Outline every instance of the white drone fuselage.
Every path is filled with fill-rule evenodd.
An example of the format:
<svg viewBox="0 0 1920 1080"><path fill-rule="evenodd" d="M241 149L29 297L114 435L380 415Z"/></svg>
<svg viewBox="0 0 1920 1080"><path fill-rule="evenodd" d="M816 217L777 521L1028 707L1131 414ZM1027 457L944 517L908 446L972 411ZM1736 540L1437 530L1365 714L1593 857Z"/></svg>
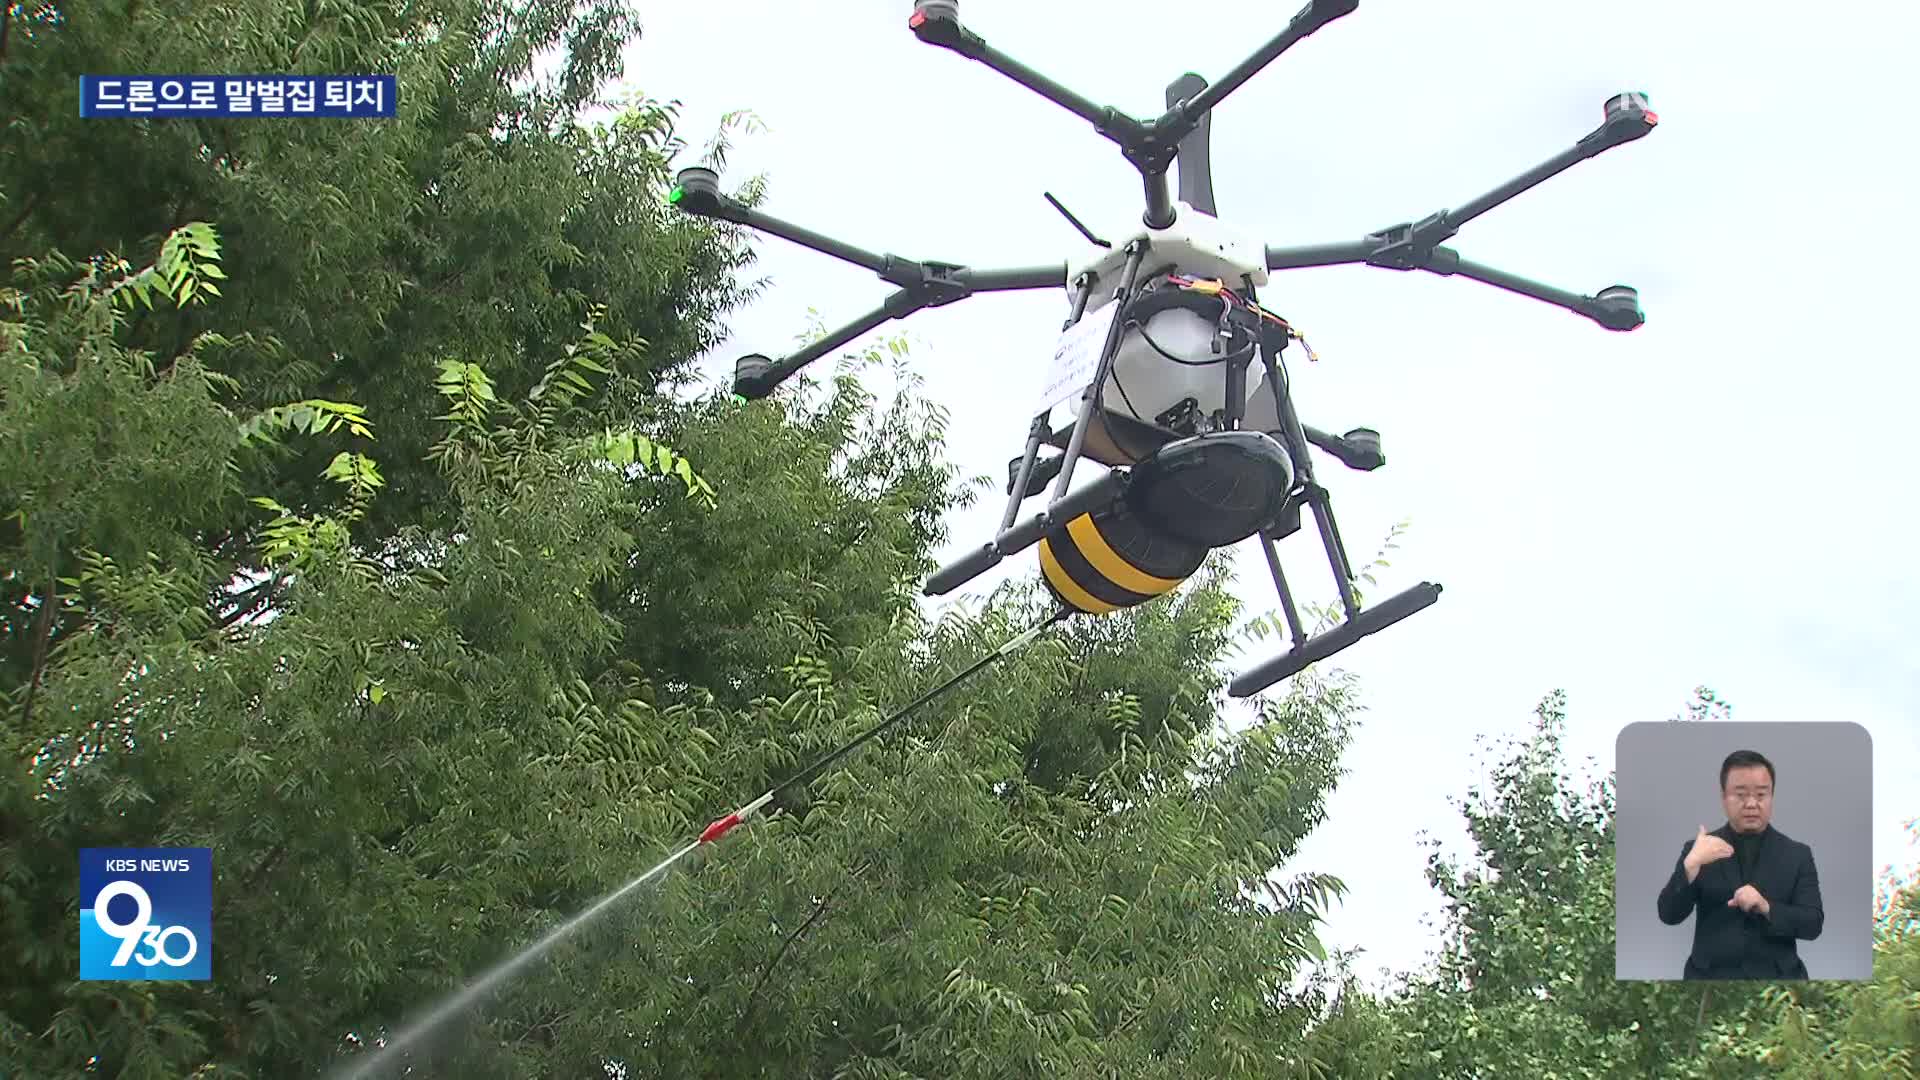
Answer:
<svg viewBox="0 0 1920 1080"><path fill-rule="evenodd" d="M1138 327L1127 327L1102 394L1102 405L1109 410L1147 423L1190 398L1202 416L1209 416L1225 407L1226 371L1214 349L1218 325L1189 310L1174 308L1155 313L1145 323L1145 337ZM1264 240L1176 201L1176 220L1166 229L1142 228L1115 246L1068 265L1068 282L1078 281L1081 274L1091 272L1098 280L1082 317L1092 316L1113 302L1127 263L1127 249L1138 240L1148 245L1141 264L1143 275L1172 265L1174 273L1198 280L1216 279L1235 289L1246 279L1263 286L1268 280ZM1246 368L1245 392L1250 399L1262 381L1262 365L1255 363ZM1163 351L1188 362L1178 364L1161 355Z"/></svg>

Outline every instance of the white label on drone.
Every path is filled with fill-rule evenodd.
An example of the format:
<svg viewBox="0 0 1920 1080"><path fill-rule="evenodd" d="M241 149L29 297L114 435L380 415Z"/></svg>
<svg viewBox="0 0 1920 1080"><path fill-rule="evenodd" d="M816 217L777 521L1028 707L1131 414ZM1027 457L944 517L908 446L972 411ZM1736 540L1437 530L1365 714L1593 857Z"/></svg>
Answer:
<svg viewBox="0 0 1920 1080"><path fill-rule="evenodd" d="M1098 363L1109 330L1119 305L1112 302L1065 329L1059 337L1036 412L1049 410L1090 385L1097 371Z"/></svg>

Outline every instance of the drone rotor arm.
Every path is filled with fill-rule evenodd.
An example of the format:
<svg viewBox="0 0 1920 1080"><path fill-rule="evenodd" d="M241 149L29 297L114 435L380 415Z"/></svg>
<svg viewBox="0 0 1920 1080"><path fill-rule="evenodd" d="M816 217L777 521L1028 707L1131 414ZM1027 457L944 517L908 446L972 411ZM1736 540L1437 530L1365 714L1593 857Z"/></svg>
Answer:
<svg viewBox="0 0 1920 1080"><path fill-rule="evenodd" d="M894 260L810 230L749 207L719 190L717 173L705 167L689 167L679 172L668 200L684 212L697 216L715 218L773 235L884 275Z"/></svg>
<svg viewBox="0 0 1920 1080"><path fill-rule="evenodd" d="M1366 241L1357 241L1281 248L1270 246L1266 248L1265 262L1268 270L1278 270L1364 263L1373 255L1376 246Z"/></svg>
<svg viewBox="0 0 1920 1080"><path fill-rule="evenodd" d="M1378 433L1363 429L1356 429L1344 435L1336 435L1308 425L1302 425L1303 434L1309 444L1327 454L1348 468L1358 471L1372 471L1385 465L1385 457L1380 451Z"/></svg>
<svg viewBox="0 0 1920 1080"><path fill-rule="evenodd" d="M877 307L777 363L753 354L738 361L734 392L750 400L760 399L809 364L890 321L905 318L924 308L948 305L980 292L998 292L1064 287L1067 275L1066 264L982 270L938 264L924 264L885 256L882 276L901 285Z"/></svg>
<svg viewBox="0 0 1920 1080"><path fill-rule="evenodd" d="M1396 270L1423 270L1441 276L1461 276L1565 308L1584 316L1610 330L1622 331L1635 329L1646 321L1634 288L1616 284L1588 297L1461 258L1457 250L1439 245L1424 253L1408 252L1385 234L1375 233L1365 241L1265 249L1268 270L1279 270L1364 263Z"/></svg>
<svg viewBox="0 0 1920 1080"><path fill-rule="evenodd" d="M1432 263L1420 268L1442 276L1463 276L1520 295L1553 304L1588 318L1609 331L1630 331L1644 324L1645 314L1639 303L1637 290L1625 285L1610 286L1593 295L1582 295L1512 274L1493 267L1460 258L1451 248L1437 248Z"/></svg>
<svg viewBox="0 0 1920 1080"><path fill-rule="evenodd" d="M954 277L971 292L1015 291L1050 288L1064 288L1067 284L1068 266L1064 262L1050 265L1001 269L981 269L963 268L955 272Z"/></svg>
<svg viewBox="0 0 1920 1080"><path fill-rule="evenodd" d="M1358 0L1308 0L1307 4L1291 18L1283 30L1240 64L1185 104L1183 108L1176 106L1182 120L1190 123L1208 112L1230 93L1244 84L1288 49L1334 20L1357 10Z"/></svg>
<svg viewBox="0 0 1920 1080"><path fill-rule="evenodd" d="M951 302L973 292L1062 287L1066 284L1066 264L990 270L977 270L952 264L913 261L895 255L874 253L748 207L718 191L716 176L708 169L697 167L682 170L670 200L687 213L716 218L776 236L875 272L883 279L905 290L944 285L943 293L929 303Z"/></svg>
<svg viewBox="0 0 1920 1080"><path fill-rule="evenodd" d="M1097 104L989 45L982 37L962 25L957 12L957 0L918 0L907 24L919 40L954 52L968 59L981 63L1093 124L1103 134L1119 142L1125 129L1139 124L1114 109Z"/></svg>
<svg viewBox="0 0 1920 1080"><path fill-rule="evenodd" d="M747 400L759 400L769 395L781 384L818 359L894 319L901 318L918 308L900 303L907 290L900 290L891 295L882 306L827 334L776 363L756 354L743 357L737 362L734 392Z"/></svg>
<svg viewBox="0 0 1920 1080"><path fill-rule="evenodd" d="M778 237L878 273L885 273L890 260L888 256L874 253L752 209L740 206L735 214L729 215L728 220Z"/></svg>
<svg viewBox="0 0 1920 1080"><path fill-rule="evenodd" d="M1511 200L1577 164L1613 148L1646 136L1657 125L1657 115L1648 109L1645 95L1628 93L1612 97L1603 106L1602 124L1570 147L1537 166L1459 207L1434 216L1444 220L1444 234L1433 237L1429 243L1442 243L1466 223L1494 208Z"/></svg>
<svg viewBox="0 0 1920 1080"><path fill-rule="evenodd" d="M1147 208L1144 220L1153 228L1170 227L1175 215L1166 173L1180 139L1193 129L1194 123L1179 106L1152 122L1144 122L1116 108L1099 105L991 46L982 37L960 24L957 0L918 0L907 25L921 41L944 48L989 67L1091 123L1098 133L1113 142L1141 173Z"/></svg>
<svg viewBox="0 0 1920 1080"><path fill-rule="evenodd" d="M686 213L723 220L777 236L872 271L897 289L880 306L777 363L755 353L739 359L736 366L735 393L752 401L764 397L811 362L891 320L904 318L923 308L947 305L980 292L1065 287L1067 264L979 270L950 263L910 260L899 256L870 252L751 208L719 191L717 173L705 167L691 167L680 171L668 200Z"/></svg>
<svg viewBox="0 0 1920 1080"><path fill-rule="evenodd" d="M1513 199L1584 160L1647 135L1657 123L1657 116L1647 108L1645 96L1635 92L1615 96L1603 104L1603 123L1572 146L1535 167L1456 208L1438 211L1417 222L1403 222L1372 233L1365 240L1375 247L1365 261L1373 265L1399 270L1430 269L1442 244L1454 237L1466 223Z"/></svg>
<svg viewBox="0 0 1920 1080"><path fill-rule="evenodd" d="M1455 209L1439 211L1417 222L1405 222L1371 233L1360 242L1266 249L1268 270L1361 263L1399 271L1423 270L1443 276L1460 275L1574 311L1613 331L1629 331L1646 321L1635 290L1621 284L1586 297L1462 259L1456 250L1443 246L1463 225L1580 162L1647 135L1657 123L1657 116L1648 109L1644 95L1628 93L1614 96L1603 105L1603 123L1573 146L1530 170Z"/></svg>
<svg viewBox="0 0 1920 1080"><path fill-rule="evenodd" d="M1563 151L1539 165L1458 207L1444 211L1434 217L1445 220L1445 234L1432 241L1437 243L1449 238L1463 225L1496 207L1513 199L1593 155L1586 152L1584 146L1576 146Z"/></svg>

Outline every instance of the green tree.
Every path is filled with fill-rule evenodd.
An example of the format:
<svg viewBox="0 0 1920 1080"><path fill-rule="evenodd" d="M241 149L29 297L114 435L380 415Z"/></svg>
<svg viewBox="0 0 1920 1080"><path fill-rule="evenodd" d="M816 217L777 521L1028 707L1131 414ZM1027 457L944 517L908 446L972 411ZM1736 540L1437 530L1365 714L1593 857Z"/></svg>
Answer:
<svg viewBox="0 0 1920 1080"><path fill-rule="evenodd" d="M28 550L72 551L55 597L64 630L14 697L15 762L5 788L6 950L21 979L0 1000L7 1057L32 1074L177 1075L209 1063L234 1075L287 1075L321 1067L348 1030L367 1033L460 984L685 837L703 820L1044 612L1030 585L996 598L982 614L925 625L901 575L933 538L913 485L939 473L922 407L879 409L847 376L816 407L792 400L733 413L748 444L772 418L833 449L776 473L746 454L690 469L648 437L580 422L598 399L578 390L614 347L591 323L527 398L510 404L479 365L449 360L435 378L443 434L428 454L454 496L451 529L369 553L351 528L384 494L384 463L336 451L331 506L303 514L260 496L255 546L292 584L271 621L220 626L200 601L219 560L192 545L194 515L224 501L270 433L325 443L380 433L377 408L317 401L247 417L221 401L230 381L190 349L165 370L119 341L142 289L188 301L222 256L213 231L194 226L169 243L155 268L120 277L58 258L21 264L9 323L3 482ZM678 878L508 991L441 1063L448 1075L570 1075L609 1060L673 1075L902 1074L1264 1075L1284 1066L1303 1015L1281 988L1312 951L1312 922L1338 883L1310 877L1257 891L1316 822L1346 734L1347 688L1308 682L1241 734L1220 733L1218 664L1235 614L1216 573L1149 609L1080 626L931 714L920 731L823 778L696 874ZM691 524L744 498L772 538L819 528L828 505L905 545L835 567L807 567L805 544L782 548L750 604L811 640L800 655L742 657L743 667L780 675L783 693L732 710L680 672L629 658L620 645L636 565L672 564L715 538ZM217 851L216 980L209 984L76 983L72 854L78 846L197 844ZM50 464L34 453L42 438L85 420L99 433L174 432L172 443L124 437ZM819 618L842 580L886 602L841 622L870 636L834 635ZM647 590L639 605L690 622L678 596ZM687 406L679 428L714 424L724 404ZM636 522L677 518L683 531L642 532ZM783 595L782 575L817 587Z"/></svg>
<svg viewBox="0 0 1920 1080"><path fill-rule="evenodd" d="M425 451L439 436L433 374L449 355L482 365L506 394L524 395L596 303L604 309L598 329L630 347L613 354L617 373L648 394L721 337L721 316L752 293L735 274L749 259L734 230L677 214L661 199L677 152L674 106L627 95L602 98L639 21L623 0L532 0L508 10L467 0L338 4L248 0L56 2L6 5L8 36L0 72L9 121L0 131L0 260L62 252L142 254L189 220L219 224L228 267L248 282L217 309L141 310L124 331L128 347L152 353L162 370L212 327L247 330L218 369L235 379L234 406L254 411L309 398L379 404L388 489L355 528L364 543L418 523L451 503ZM197 116L79 120L78 76L99 72L328 73L343 71L394 73L401 103L392 120L319 121ZM296 509L326 499L328 448L301 444L299 461L256 465L251 488ZM244 503L205 524L202 539L237 567L249 554ZM590 106L612 115L600 124L581 120ZM724 158L725 131L708 151Z"/></svg>
<svg viewBox="0 0 1920 1080"><path fill-rule="evenodd" d="M1566 699L1557 692L1540 703L1531 735L1505 747L1484 785L1475 785L1459 804L1474 847L1465 861L1434 850L1429 859L1429 881L1446 899L1439 958L1431 970L1411 974L1394 1002L1409 1040L1396 1076L1421 1077L1529 1076L1563 1078L1661 1075L1672 1061L1691 1055L1707 1025L1737 1013L1758 991L1721 986L1705 997L1699 988L1672 984L1615 981L1613 779L1581 780L1563 753ZM1690 708L1697 717L1716 707L1718 699L1704 689Z"/></svg>
<svg viewBox="0 0 1920 1080"><path fill-rule="evenodd" d="M1391 1002L1364 984L1351 969L1360 949L1333 952L1327 962L1307 971L1301 990L1294 995L1297 1005L1306 1012L1307 1028L1301 1035L1296 1068L1272 1074L1294 1080L1354 1080L1394 1076L1411 1040Z"/></svg>
<svg viewBox="0 0 1920 1080"><path fill-rule="evenodd" d="M554 854L512 853L512 846L550 840L538 817L592 776L545 776L536 752L558 742L552 703L581 658L603 651L611 635L586 590L622 565L636 507L661 496L707 496L705 480L655 451L645 471L618 467L638 433L566 438L567 376L604 367L596 330L557 368L542 405L483 417L474 404L499 400L479 368L449 362L438 387L448 407L438 461L460 495L458 535L381 559L352 544L352 526L384 488L377 462L337 451L325 478L342 492L322 513L300 514L260 497L252 539L265 563L292 583L269 625L221 624L203 602L220 560L193 544L197 518L226 500L267 432L299 424L319 443L372 434L374 422L353 406L319 401L242 419L221 402L232 380L203 363L198 345L158 372L152 357L118 342L142 289L181 301L220 256L212 230L193 226L170 240L157 266L123 277L57 257L22 263L7 302L21 317L1 323L0 487L20 542L8 550L9 572L60 566L22 615L39 633L31 678L8 686L10 764L0 805L7 981L0 996L0 1056L30 1075L62 1075L93 1059L106 1075L172 1076L214 1059L276 1073L338 1037L340 1010L418 992L496 937L531 921L576 869ZM218 853L217 979L211 984L77 983L74 856L81 846L211 845ZM479 881L498 891L492 913L452 871L504 853L521 871ZM681 736L659 764L670 773L699 745L686 712L647 728L650 738ZM654 833L672 803L642 799L613 820L632 836Z"/></svg>

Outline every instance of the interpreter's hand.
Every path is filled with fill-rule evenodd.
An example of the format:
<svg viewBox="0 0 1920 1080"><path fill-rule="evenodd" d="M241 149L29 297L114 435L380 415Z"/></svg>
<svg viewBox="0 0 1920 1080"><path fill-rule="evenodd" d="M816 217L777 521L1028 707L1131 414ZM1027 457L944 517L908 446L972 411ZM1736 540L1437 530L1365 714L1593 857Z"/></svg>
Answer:
<svg viewBox="0 0 1920 1080"><path fill-rule="evenodd" d="M1733 848L1727 841L1708 832L1704 826L1700 826L1692 847L1686 857L1686 862L1696 870L1733 855Z"/></svg>
<svg viewBox="0 0 1920 1080"><path fill-rule="evenodd" d="M1770 903L1750 884L1740 886L1727 905L1752 914L1767 915L1770 911Z"/></svg>

